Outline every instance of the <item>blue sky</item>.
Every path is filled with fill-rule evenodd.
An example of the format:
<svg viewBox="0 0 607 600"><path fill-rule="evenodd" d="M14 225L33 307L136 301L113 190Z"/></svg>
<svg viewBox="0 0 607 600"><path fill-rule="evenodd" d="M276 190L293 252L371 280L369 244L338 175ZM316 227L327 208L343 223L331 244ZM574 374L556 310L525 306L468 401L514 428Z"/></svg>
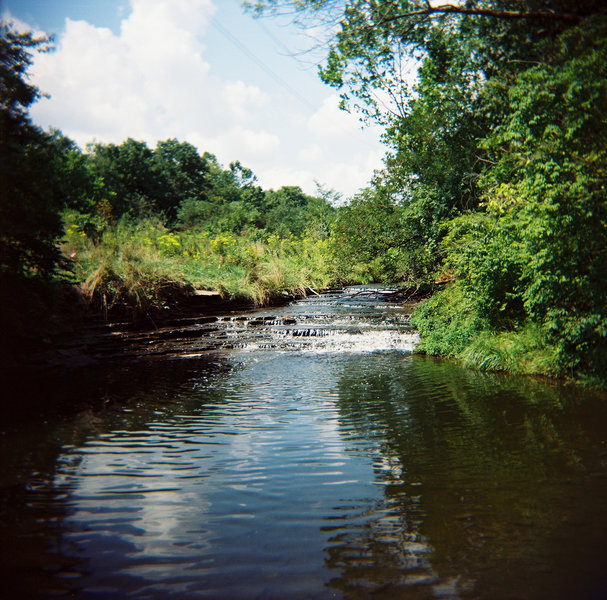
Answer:
<svg viewBox="0 0 607 600"><path fill-rule="evenodd" d="M379 143L379 129L362 126L357 117L337 109L338 94L319 80L315 62L320 56L298 53L314 44L306 33L280 18L256 20L241 8L241 0L0 0L4 18L12 18L18 26L56 34L56 51L36 57L31 73L33 83L51 96L31 107L34 121L44 127L56 127L83 146L92 141L119 143L128 137L144 140L153 148L157 141L173 137L215 154L224 165L235 159L254 170L264 188L277 188L283 185L300 185L307 193L315 193L315 181L348 197L367 184L374 170L380 167L385 148Z"/></svg>

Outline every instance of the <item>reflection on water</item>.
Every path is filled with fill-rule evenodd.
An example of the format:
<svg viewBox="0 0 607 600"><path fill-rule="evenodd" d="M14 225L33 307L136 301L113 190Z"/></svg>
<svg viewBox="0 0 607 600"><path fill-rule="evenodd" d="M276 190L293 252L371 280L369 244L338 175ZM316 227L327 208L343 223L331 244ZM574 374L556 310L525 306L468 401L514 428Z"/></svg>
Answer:
<svg viewBox="0 0 607 600"><path fill-rule="evenodd" d="M288 351L262 350L243 343L243 349L201 359L141 364L100 376L87 390L90 408L75 415L33 424L22 419L6 428L0 439L3 467L0 499L3 579L10 597L145 598L447 598L528 599L603 598L607 589L607 559L603 549L607 531L607 405L605 397L554 383L484 374L392 349L382 352L309 351L310 345ZM72 388L64 383L47 389L48 397L58 393L65 403L83 395L82 382ZM308 304L296 310L333 310ZM334 309L343 321L343 303Z"/></svg>
<svg viewBox="0 0 607 600"><path fill-rule="evenodd" d="M347 558L353 545L368 555L367 569L342 559L342 564L351 571L335 583L351 597L367 597L357 584L360 578L367 589L378 589L390 581L384 597L601 598L607 593L606 562L602 548L606 539L607 455L604 399L585 397L578 391L532 380L482 374L457 368L454 364L413 357L395 371L383 357L373 364L348 365L339 381L342 430L350 432L353 446L373 442L375 480L385 491L378 517L359 529L337 527L340 550ZM374 565L393 566L389 578Z"/></svg>

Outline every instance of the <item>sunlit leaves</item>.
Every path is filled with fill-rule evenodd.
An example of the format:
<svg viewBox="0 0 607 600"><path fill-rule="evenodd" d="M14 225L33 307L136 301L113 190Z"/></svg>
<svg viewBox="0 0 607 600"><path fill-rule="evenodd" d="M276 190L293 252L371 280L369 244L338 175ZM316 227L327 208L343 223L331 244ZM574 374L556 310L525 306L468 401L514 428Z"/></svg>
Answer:
<svg viewBox="0 0 607 600"><path fill-rule="evenodd" d="M483 142L490 165L479 180L485 196L485 211L456 219L446 240L448 262L459 277L458 287L472 302L470 310L495 331L514 330L526 321L538 324L537 332L553 350L553 369L569 374L584 373L600 376L605 373L607 305L607 200L605 196L605 174L607 170L607 63L606 24L599 20L563 35L557 42L551 64L536 64L519 74L508 91L508 109L502 121Z"/></svg>

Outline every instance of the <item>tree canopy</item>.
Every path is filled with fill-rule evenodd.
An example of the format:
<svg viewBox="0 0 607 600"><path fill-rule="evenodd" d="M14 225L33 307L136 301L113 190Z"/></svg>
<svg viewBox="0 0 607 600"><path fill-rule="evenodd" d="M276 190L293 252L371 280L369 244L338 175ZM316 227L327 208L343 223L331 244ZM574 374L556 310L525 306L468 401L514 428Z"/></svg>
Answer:
<svg viewBox="0 0 607 600"><path fill-rule="evenodd" d="M30 106L40 95L38 89L27 82L25 74L31 62L31 52L49 50L51 40L44 37L35 37L29 33L18 33L3 21L0 25L0 187L4 196L0 208L0 221L2 228L0 235L0 274L4 276L16 274L24 277L34 273L44 276L51 274L60 257L54 241L61 232L61 222L59 210L63 202L61 191L61 173L66 166L62 161L71 149L70 143L58 135L44 133L30 121L28 112Z"/></svg>
<svg viewBox="0 0 607 600"><path fill-rule="evenodd" d="M400 242L409 249L397 259L413 265L412 256L427 256L415 271L400 268L414 279L432 278L453 283L418 310L415 319L422 334L422 347L428 352L460 356L485 367L605 377L607 370L607 260L607 201L605 191L607 134L606 111L607 6L595 0L581 3L568 0L471 0L441 3L424 0L321 0L299 1L267 0L248 4L256 13L290 12L298 21L323 21L336 27L319 73L324 81L340 90L344 106L359 108L363 117L381 122L390 148L384 173L349 210L362 223L370 214L378 216L394 236L389 240L376 226L367 229L374 237L354 242L361 250L382 258L394 254Z"/></svg>

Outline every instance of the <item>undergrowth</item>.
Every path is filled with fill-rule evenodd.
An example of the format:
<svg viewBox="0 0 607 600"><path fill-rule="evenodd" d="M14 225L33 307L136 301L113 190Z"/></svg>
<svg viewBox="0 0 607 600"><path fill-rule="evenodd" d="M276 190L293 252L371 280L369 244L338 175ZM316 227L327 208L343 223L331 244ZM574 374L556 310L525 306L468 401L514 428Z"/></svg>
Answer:
<svg viewBox="0 0 607 600"><path fill-rule="evenodd" d="M479 315L473 298L469 297L462 286L457 282L417 306L412 318L412 323L420 332L421 342L417 350L425 354L455 358L462 361L464 365L486 371L503 371L516 374L549 376L570 379L593 386L606 386L607 382L604 370L598 360L591 364L581 364L577 357L581 348L564 348L561 337L556 337L547 324L534 322L528 319L512 328L498 328Z"/></svg>
<svg viewBox="0 0 607 600"><path fill-rule="evenodd" d="M194 290L216 291L228 300L237 299L263 305L280 292L303 293L330 285L334 279L330 262L326 260L327 240L311 237L279 237L275 235L259 236L244 233L240 235L224 232L212 234L207 231L170 231L157 220L130 222L126 218L106 231L98 241L90 240L68 213L66 217L66 234L63 244L63 253L72 260L73 277L93 303L105 311L154 312L169 308Z"/></svg>
<svg viewBox="0 0 607 600"><path fill-rule="evenodd" d="M499 330L491 326L487 320L479 317L473 301L456 282L451 287L420 304L414 312L412 322L420 331L421 339L418 351L432 355L452 357L460 360L467 366L486 371L505 371L518 374L533 375L563 376L567 374L560 363L558 348L551 343L545 329L539 324L528 321L511 330Z"/></svg>

